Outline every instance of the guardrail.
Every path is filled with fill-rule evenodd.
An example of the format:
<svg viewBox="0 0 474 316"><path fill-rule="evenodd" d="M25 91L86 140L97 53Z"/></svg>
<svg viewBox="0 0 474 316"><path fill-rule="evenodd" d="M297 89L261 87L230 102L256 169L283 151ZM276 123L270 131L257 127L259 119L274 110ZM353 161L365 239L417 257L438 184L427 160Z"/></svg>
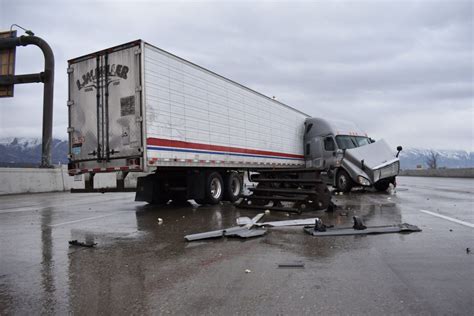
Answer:
<svg viewBox="0 0 474 316"><path fill-rule="evenodd" d="M401 170L400 173L401 176L408 176L431 177L444 177L467 178L474 178L474 168L455 168L451 169L428 169L406 170Z"/></svg>

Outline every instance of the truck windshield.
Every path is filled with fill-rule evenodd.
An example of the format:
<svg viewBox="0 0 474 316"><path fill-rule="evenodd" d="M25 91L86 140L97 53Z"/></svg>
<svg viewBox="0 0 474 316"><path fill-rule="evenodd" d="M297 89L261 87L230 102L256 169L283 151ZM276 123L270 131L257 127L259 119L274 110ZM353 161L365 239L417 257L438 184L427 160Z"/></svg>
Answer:
<svg viewBox="0 0 474 316"><path fill-rule="evenodd" d="M349 149L359 147L370 144L369 138L367 137L359 136L343 135L340 135L336 136L336 141L339 148L340 149Z"/></svg>

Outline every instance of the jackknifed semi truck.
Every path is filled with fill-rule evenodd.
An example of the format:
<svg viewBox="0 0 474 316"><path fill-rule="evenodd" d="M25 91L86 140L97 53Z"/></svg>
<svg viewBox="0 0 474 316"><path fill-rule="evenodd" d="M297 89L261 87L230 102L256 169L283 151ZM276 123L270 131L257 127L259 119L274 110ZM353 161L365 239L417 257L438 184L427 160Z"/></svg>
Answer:
<svg viewBox="0 0 474 316"><path fill-rule="evenodd" d="M138 40L68 60L69 161L68 170L70 175L84 175L85 187L72 192L113 192L136 191L136 200L159 204L174 200L194 200L200 204L215 204L224 200L233 202L239 199L242 207L259 208L265 206L276 210L295 211L328 208L330 197L326 182L337 186L339 172L344 171L343 156L352 149L335 147L327 154L324 137L313 133L320 130L318 121L303 112L145 42ZM398 172L398 157L384 162L391 166L391 172L377 173L377 178L366 172L380 166L367 157L357 172L347 171L349 184L371 186L383 179L394 178ZM94 176L99 173L116 173L116 188L94 188ZM250 180L255 182L251 196L241 200L245 170ZM135 188L125 187L124 180L130 172L142 172ZM333 140L338 144L338 131L333 128ZM364 181L360 181L358 171L364 171ZM327 155L319 160L315 155Z"/></svg>

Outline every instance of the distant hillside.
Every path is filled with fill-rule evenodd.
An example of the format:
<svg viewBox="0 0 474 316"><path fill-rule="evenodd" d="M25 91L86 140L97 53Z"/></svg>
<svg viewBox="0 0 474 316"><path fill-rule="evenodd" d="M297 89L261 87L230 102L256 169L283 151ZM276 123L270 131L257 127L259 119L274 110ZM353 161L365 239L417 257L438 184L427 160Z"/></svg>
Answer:
<svg viewBox="0 0 474 316"><path fill-rule="evenodd" d="M7 166L11 167L16 166L26 167L35 166L39 164L41 160L41 139L37 138L31 138L12 137L8 138L0 138L0 166L6 167ZM474 168L474 153L465 151L455 150L435 150L439 154L438 163L439 168ZM412 148L403 150L400 155L401 165L401 169L416 169L418 164L427 169L426 158L431 150ZM53 139L52 158L52 163L55 164L61 163L66 164L67 162L68 144L66 140Z"/></svg>
<svg viewBox="0 0 474 316"><path fill-rule="evenodd" d="M8 137L10 138L0 138L0 167L33 167L39 165L41 162L41 139L37 138ZM52 164L67 164L68 141L63 140L53 139L52 148Z"/></svg>
<svg viewBox="0 0 474 316"><path fill-rule="evenodd" d="M433 150L439 155L438 160L438 168L474 168L474 152L471 152L459 150ZM401 169L416 169L419 164L425 169L427 168L426 159L430 153L430 149L424 149L408 148L410 149L405 149L400 153Z"/></svg>

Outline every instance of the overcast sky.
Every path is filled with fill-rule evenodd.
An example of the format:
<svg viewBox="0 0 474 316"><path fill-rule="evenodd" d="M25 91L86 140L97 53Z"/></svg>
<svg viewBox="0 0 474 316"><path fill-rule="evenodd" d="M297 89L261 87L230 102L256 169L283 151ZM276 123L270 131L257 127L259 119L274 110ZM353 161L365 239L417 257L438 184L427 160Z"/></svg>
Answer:
<svg viewBox="0 0 474 316"><path fill-rule="evenodd" d="M104 1L40 1L0 0L0 30L8 30L13 22L32 30L52 45L56 60L54 114L54 137L66 139L67 119L67 59L140 38L152 44L209 69L316 117L337 118L354 121L376 139L384 138L393 146L474 150L473 59L473 2L456 0L430 1L316 1L312 2L254 1L216 2ZM14 98L0 99L0 136L41 136L42 84L16 85ZM17 51L16 74L39 72L43 67L43 56L37 47L19 47Z"/></svg>

